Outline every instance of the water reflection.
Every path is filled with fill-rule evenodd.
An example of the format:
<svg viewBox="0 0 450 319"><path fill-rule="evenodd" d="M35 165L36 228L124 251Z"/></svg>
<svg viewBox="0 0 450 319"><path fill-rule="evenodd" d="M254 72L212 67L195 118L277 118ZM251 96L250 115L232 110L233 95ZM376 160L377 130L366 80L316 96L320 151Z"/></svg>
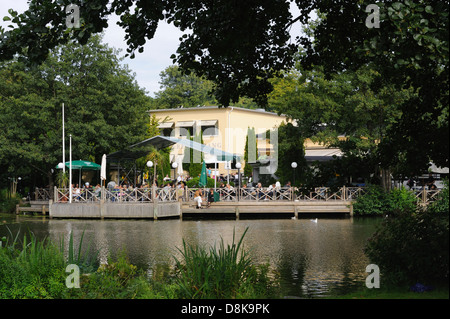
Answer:
<svg viewBox="0 0 450 319"><path fill-rule="evenodd" d="M312 297L320 297L329 294L331 290L346 292L363 284L366 276L365 268L369 262L363 251L365 241L374 231L378 220L348 219L319 219L318 223L313 223L309 219L289 220L214 220L210 221L166 220L65 220L33 219L19 219L14 223L8 223L14 234L19 230L24 231L29 228L40 238L47 236L56 241L63 239L67 248L69 240L69 234L73 231L76 248L84 231L83 245L90 244L94 250L99 252L98 257L100 262L105 262L108 257L115 257L122 250L126 251L132 263L148 269L173 263L173 256L178 256L183 240L192 245L212 246L223 238L226 244L232 243L234 231L237 242L247 227L249 229L244 241L244 246L249 252L256 263L269 263L279 274L281 279L283 294L287 296ZM0 237L6 233L5 227L0 226Z"/></svg>

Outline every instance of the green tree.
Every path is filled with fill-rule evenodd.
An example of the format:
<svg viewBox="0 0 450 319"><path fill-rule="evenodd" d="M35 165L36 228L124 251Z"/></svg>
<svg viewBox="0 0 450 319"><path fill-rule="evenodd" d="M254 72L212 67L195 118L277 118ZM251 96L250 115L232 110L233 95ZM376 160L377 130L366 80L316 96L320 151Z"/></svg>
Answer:
<svg viewBox="0 0 450 319"><path fill-rule="evenodd" d="M385 138L390 127L395 125L402 115L400 104L414 96L412 89L397 90L391 85L384 85L379 73L369 66L353 71L342 72L327 78L321 68L317 66L313 71L302 70L299 65L300 70L293 70L283 78L274 81L274 90L271 94L269 100L270 105L280 113L284 113L296 123L298 135L304 139L308 138L325 146L338 147L344 152L344 156L339 163L335 163L334 171L340 175L348 178L356 173L367 178L372 174L382 172L384 176L389 176L389 166L379 167L380 155L379 145ZM385 181L385 188L389 188L391 182Z"/></svg>
<svg viewBox="0 0 450 319"><path fill-rule="evenodd" d="M192 73L188 75L182 73L178 66L170 66L160 73L161 78L160 82L162 90L156 93L154 104L157 108L176 108L181 106L186 107L193 107L207 105L212 105L217 103L211 93L213 86L213 82L198 77Z"/></svg>
<svg viewBox="0 0 450 319"><path fill-rule="evenodd" d="M306 182L308 174L308 170L305 158L304 143L304 139L299 133L299 129L291 123L283 124L278 127L278 166L275 174L280 180L284 184L291 180L291 185L298 185ZM292 162L297 162L297 167L295 170L291 167Z"/></svg>
<svg viewBox="0 0 450 319"><path fill-rule="evenodd" d="M248 177L251 177L253 173L253 169L251 165L250 166L249 158L251 159L258 160L257 142L255 130L252 126L252 128L249 127L247 131L246 142L245 144L244 155L245 166L244 167L243 174ZM256 143L252 146L254 147L250 147L250 150L254 150L254 154L251 154L250 158L249 156L249 140L254 142Z"/></svg>
<svg viewBox="0 0 450 319"><path fill-rule="evenodd" d="M3 128L0 134L0 163L6 169L2 172L36 175L37 182L52 186L54 177L52 171L62 159L62 102L65 106L65 121L66 149L68 153L68 138L72 134L73 158L100 162L101 156L126 147L143 139L148 119L146 113L149 103L144 91L139 88L129 69L120 65L116 51L101 43L101 37L95 36L84 46L73 43L55 49L44 63L38 66L30 67L19 61L4 62L0 68L0 107L2 111L0 115L0 122Z"/></svg>
<svg viewBox="0 0 450 319"><path fill-rule="evenodd" d="M220 104L225 106L238 101L240 96L248 96L260 104L266 104L266 95L271 89L269 79L283 69L292 65L291 55L296 45L290 42L289 26L292 21L292 16L289 10L291 2L286 0L242 1L238 2L222 1L178 1L157 0L149 4L144 1L94 0L87 2L79 0L64 0L55 2L51 0L30 0L28 9L22 14L12 11L8 17L17 27L9 31L0 32L0 59L10 59L17 53L22 53L25 47L27 59L37 62L43 62L51 49L74 38L84 45L93 34L101 32L107 27L109 14L117 14L120 18L118 23L124 30L129 53L133 58L136 51L141 52L147 40L153 38L160 20L164 19L177 27L182 31L191 30L180 38L180 46L172 57L186 75L192 71L215 83L215 95ZM80 28L76 29L66 30L66 20L67 14L63 8L72 3L80 6Z"/></svg>
<svg viewBox="0 0 450 319"><path fill-rule="evenodd" d="M325 74L330 75L346 70L356 70L368 64L377 72L385 85L392 85L398 90L413 88L417 95L402 102L399 109L403 115L397 119L397 124L389 127L386 132L386 137L381 143L380 147L382 166L394 166L400 158L405 160L412 169L417 170L425 168L431 158L438 166L448 166L449 142L448 118L449 96L449 44L449 1L384 1L376 3L380 9L380 28L368 28L365 24L368 14L364 11L370 1L313 1L297 1L298 6L307 11L317 9L326 16L313 29L311 37L304 36L299 41L305 53L301 59L302 66L313 70L318 65L323 65Z"/></svg>

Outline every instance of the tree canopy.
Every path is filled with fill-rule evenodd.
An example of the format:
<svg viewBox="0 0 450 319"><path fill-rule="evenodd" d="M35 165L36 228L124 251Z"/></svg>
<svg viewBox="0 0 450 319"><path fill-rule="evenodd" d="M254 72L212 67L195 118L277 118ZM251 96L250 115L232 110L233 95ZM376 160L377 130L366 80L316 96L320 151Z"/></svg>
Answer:
<svg viewBox="0 0 450 319"><path fill-rule="evenodd" d="M17 55L32 63L42 63L51 51L59 45L75 40L84 45L91 36L104 30L108 24L108 17L115 12L120 18L119 25L125 29L128 54L133 57L136 52L142 52L144 44L153 37L160 21L165 20L184 32L177 50L171 57L185 75L192 73L214 83L215 97L220 104L226 106L244 96L252 98L261 106L268 107L267 95L273 90L272 79L293 67L298 46L301 52L299 59L302 72L320 69L328 80L341 73L355 72L369 66L380 78L369 86L377 97L385 87L401 91L411 89L416 93L397 105L398 116L394 125L387 126L379 147L381 164L385 167L396 165L400 159L407 162L415 169L425 166L431 159L439 166L448 166L449 140L448 122L449 104L448 94L449 58L449 1L437 1L425 0L400 2L391 0L377 2L378 15L365 9L373 1L301 0L250 0L246 1L204 0L163 0L151 1L93 0L89 1L73 0L31 0L27 11L22 14L10 10L8 18L15 27L8 31L0 30L0 59L6 61ZM297 39L297 43L291 41L289 31L294 22L310 23L310 15L315 10L321 18L314 22L314 27ZM80 7L80 26L68 29L66 23L66 6L73 3ZM293 2L299 8L299 15L294 17L289 9ZM368 19L379 20L379 26L367 23ZM292 108L286 112L298 113L296 104L292 104ZM366 118L364 113L359 113L358 121ZM337 105L342 97L335 95ZM311 103L315 103L313 96L309 96ZM331 110L327 115L335 116Z"/></svg>
<svg viewBox="0 0 450 319"><path fill-rule="evenodd" d="M8 174L38 175L37 181L53 184L52 170L62 159L62 104L65 104L65 121L66 151L68 152L69 133L72 135L73 158L88 160L99 163L103 154L107 154L144 139L148 122L147 111L149 107L149 99L139 87L127 67L119 64L116 51L102 44L99 35L90 39L86 45L72 43L54 49L43 64L31 67L17 61L5 62L0 65L0 121L2 128L0 132L0 164L4 168L1 173Z"/></svg>

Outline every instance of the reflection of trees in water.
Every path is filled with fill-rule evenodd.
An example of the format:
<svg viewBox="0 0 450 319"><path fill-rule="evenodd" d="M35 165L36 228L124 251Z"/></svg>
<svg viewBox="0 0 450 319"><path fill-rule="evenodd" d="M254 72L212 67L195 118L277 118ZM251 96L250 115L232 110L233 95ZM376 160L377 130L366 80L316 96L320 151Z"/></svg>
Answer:
<svg viewBox="0 0 450 319"><path fill-rule="evenodd" d="M109 258L115 258L124 249L132 263L146 270L149 276L163 276L174 263L173 255L179 256L176 248L181 248L183 239L191 245L208 247L217 243L223 238L225 244L231 244L234 230L236 239L240 238L246 227L250 228L244 239L244 247L256 264L270 263L270 270L278 274L283 295L307 298L313 298L328 294L331 288L338 293L345 292L357 284L364 285L365 271L368 261L362 250L366 240L373 232L378 221L359 223L349 220L319 219L319 223L313 223L309 220L236 220L194 221L168 220L88 220L34 219L25 223L9 224L9 228L20 229L21 233L31 230L40 238L48 237L58 243L60 238L64 237L67 246L70 231L74 232L74 244L76 248L84 230L83 247L91 246L91 250L97 253L98 261L103 263Z"/></svg>

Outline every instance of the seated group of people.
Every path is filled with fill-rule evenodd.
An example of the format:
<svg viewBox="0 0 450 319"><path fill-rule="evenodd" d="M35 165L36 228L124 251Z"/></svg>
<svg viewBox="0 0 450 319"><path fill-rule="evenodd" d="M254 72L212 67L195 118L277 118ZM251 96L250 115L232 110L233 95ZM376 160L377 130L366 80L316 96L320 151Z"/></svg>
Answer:
<svg viewBox="0 0 450 319"><path fill-rule="evenodd" d="M202 190L198 190L195 192L194 199L195 205L197 209L201 209L202 207L203 201L202 197L203 193ZM214 189L212 187L207 194L207 196L205 196L207 201L206 207L210 207L211 203L215 201L214 195L215 195Z"/></svg>

